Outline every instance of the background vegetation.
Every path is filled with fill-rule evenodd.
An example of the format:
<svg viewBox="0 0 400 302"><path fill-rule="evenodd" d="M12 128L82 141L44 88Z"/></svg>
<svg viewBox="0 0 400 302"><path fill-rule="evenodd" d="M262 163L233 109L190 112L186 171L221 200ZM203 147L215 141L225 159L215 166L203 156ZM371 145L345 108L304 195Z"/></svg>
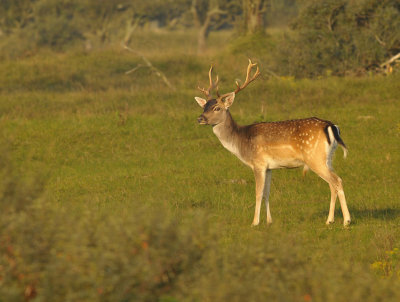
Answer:
<svg viewBox="0 0 400 302"><path fill-rule="evenodd" d="M36 52L38 48L44 47L59 51L64 50L72 45L79 45L89 50L111 44L121 43L130 44L135 48L140 41L132 41L133 32L143 29L179 31L192 30L197 37L197 51L200 55L207 50L207 39L210 32L225 29L233 29L237 36L251 35L237 47L239 52L250 51L267 63L271 71L280 75L302 77L313 77L323 75L334 75L357 74L376 71L387 67L386 61L400 53L400 4L398 0L359 0L355 1L343 0L320 1L316 0L299 1L293 0L176 0L151 0L147 1L133 0L61 0L3 0L0 9L0 49L5 57L14 57ZM288 26L291 30L270 31L266 36L265 28L284 28Z"/></svg>
<svg viewBox="0 0 400 302"><path fill-rule="evenodd" d="M317 1L305 1L301 6L291 1L257 1L262 27L252 32L246 26L245 2L181 1L180 10L172 9L177 1L102 1L36 1L3 1L1 7L0 116L0 301L259 301L399 301L399 258L399 163L400 74L395 61L387 66L379 66L398 52L397 1L327 1L323 8ZM250 228L254 207L254 180L251 171L223 148L208 127L200 127L195 120L201 110L192 98L198 94L197 85L206 83L209 64L213 62L221 79L220 89L225 92L233 89L235 79L244 77L248 56L260 63L262 77L240 94L231 110L239 124L316 116L334 121L340 126L343 138L349 148L349 156L345 161L339 153L333 164L343 180L353 224L344 230L339 207L334 226L325 226L330 194L328 185L311 172L303 179L299 170L274 171L271 192L271 208L275 223L270 227L265 226L265 216L258 228ZM194 4L202 27L209 11L217 8L224 13L213 16L206 41L207 49L198 50L198 29L192 20ZM324 25L336 3L340 6L332 26L333 33ZM368 20L359 24L354 19L354 11L363 12ZM360 39L383 29L389 29L377 39ZM129 45L131 51L124 49L121 42ZM322 40L310 39L313 33Z"/></svg>

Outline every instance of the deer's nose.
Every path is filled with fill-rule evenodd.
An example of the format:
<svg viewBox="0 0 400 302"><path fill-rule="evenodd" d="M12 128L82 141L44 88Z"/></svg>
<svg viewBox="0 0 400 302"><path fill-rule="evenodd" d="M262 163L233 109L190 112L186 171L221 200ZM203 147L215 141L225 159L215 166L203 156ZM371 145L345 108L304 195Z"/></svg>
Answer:
<svg viewBox="0 0 400 302"><path fill-rule="evenodd" d="M206 124L206 118L202 115L200 115L197 120L199 124Z"/></svg>

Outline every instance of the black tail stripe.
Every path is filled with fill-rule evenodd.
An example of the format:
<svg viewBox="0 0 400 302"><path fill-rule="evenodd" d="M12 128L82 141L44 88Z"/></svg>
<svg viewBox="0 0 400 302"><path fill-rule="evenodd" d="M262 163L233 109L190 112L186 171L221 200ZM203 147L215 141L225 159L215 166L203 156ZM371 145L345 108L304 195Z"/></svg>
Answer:
<svg viewBox="0 0 400 302"><path fill-rule="evenodd" d="M347 148L345 144L341 138L340 135L339 128L335 125L329 125L324 128L324 131L327 138L328 143L330 146L331 142L328 130L329 126L331 128L333 133L334 137L338 144L342 145L345 148Z"/></svg>
<svg viewBox="0 0 400 302"><path fill-rule="evenodd" d="M331 125L327 125L324 129L324 133L325 133L329 146L331 143L330 138L328 130L329 127L331 127Z"/></svg>
<svg viewBox="0 0 400 302"><path fill-rule="evenodd" d="M335 124L332 128L334 135L335 138L338 143L339 144L343 146L345 148L347 148L345 144L341 138L340 135L339 129Z"/></svg>

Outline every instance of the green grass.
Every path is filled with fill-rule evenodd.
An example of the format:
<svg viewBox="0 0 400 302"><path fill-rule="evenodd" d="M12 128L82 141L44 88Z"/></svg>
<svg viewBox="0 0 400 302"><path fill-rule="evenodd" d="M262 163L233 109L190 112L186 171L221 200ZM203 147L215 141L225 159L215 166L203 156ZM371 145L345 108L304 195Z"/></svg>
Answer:
<svg viewBox="0 0 400 302"><path fill-rule="evenodd" d="M387 278L370 267L376 261L388 261L387 252L400 246L399 126L400 107L399 74L358 78L327 78L316 80L270 79L264 76L239 95L230 111L239 124L314 116L333 121L340 126L343 139L349 148L349 157L343 160L341 149L336 152L334 167L342 179L353 221L349 228L344 229L339 204L336 209L336 224L329 226L324 225L329 209L329 186L312 172L303 179L300 170L278 170L272 172L271 209L274 222L270 227L265 226L264 207L260 226L251 229L255 199L255 186L252 172L221 146L209 127L198 126L196 119L201 110L192 97L199 95L196 86L206 84L209 63L214 62L221 77L221 90L228 91L234 87L234 79L243 77L247 62L244 56L226 51L219 55L229 38L212 38L214 43L207 55L197 56L191 51L185 54L182 35L157 38L170 49L165 54L153 49L148 55L153 64L167 75L177 90L170 91L157 76L144 69L130 75L123 73L140 63L140 58L116 48L87 53L74 51L63 54L43 53L21 59L0 62L0 85L1 141L4 146L2 163L1 220L0 301L20 301L34 297L39 301L252 301L263 299L278 301L398 301L399 278Z"/></svg>

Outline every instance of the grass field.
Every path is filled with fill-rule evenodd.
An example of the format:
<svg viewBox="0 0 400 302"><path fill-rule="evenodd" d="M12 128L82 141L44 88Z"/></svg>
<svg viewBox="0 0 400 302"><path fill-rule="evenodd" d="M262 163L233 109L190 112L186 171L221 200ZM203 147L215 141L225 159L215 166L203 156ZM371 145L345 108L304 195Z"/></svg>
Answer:
<svg viewBox="0 0 400 302"><path fill-rule="evenodd" d="M244 78L248 52L229 52L230 36L225 34L212 35L209 52L200 56L195 54L195 43L180 33L143 36L134 48L142 52L150 46L147 58L168 77L175 90L169 89L160 78L144 67L129 75L124 73L142 63L140 57L116 47L87 52L76 50L61 54L43 51L31 56L0 62L1 189L0 194L0 301L119 301L399 301L400 297L400 185L400 128L400 74L354 78L328 77L314 80L285 78L270 78L265 74L239 95L230 111L239 124L315 116L332 121L340 126L343 139L349 148L349 156L344 160L340 149L335 152L334 168L343 181L352 221L350 228L343 228L341 211L337 203L335 224L326 227L330 193L328 184L311 172L303 179L300 170L277 170L272 172L271 207L274 224L267 228L263 207L260 226L251 229L255 199L255 185L251 170L223 148L209 127L199 126L196 119L201 112L193 97L198 95L197 84L206 85L209 63L214 62L221 79L220 90L233 90L235 78ZM254 58L262 68L268 63Z"/></svg>

